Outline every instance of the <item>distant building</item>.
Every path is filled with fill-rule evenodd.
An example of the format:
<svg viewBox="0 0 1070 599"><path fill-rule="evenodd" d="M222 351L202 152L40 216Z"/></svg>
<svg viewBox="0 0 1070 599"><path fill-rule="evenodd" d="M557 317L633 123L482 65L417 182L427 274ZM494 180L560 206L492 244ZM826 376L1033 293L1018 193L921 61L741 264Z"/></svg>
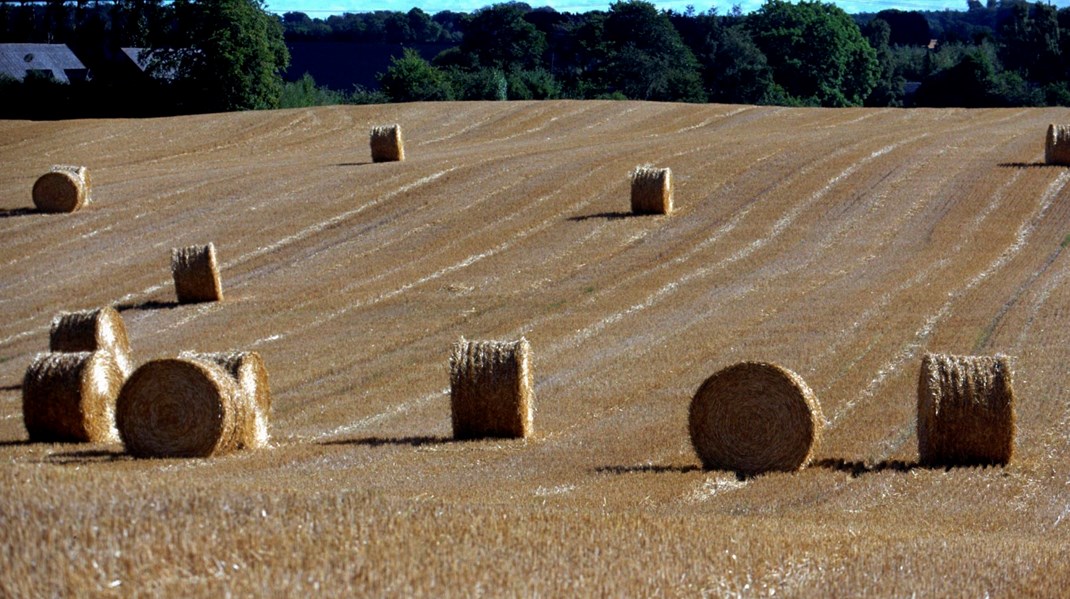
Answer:
<svg viewBox="0 0 1070 599"><path fill-rule="evenodd" d="M90 72L66 44L8 43L0 45L0 73L21 81L31 74L44 75L49 74L57 81L64 83L87 81L90 77Z"/></svg>

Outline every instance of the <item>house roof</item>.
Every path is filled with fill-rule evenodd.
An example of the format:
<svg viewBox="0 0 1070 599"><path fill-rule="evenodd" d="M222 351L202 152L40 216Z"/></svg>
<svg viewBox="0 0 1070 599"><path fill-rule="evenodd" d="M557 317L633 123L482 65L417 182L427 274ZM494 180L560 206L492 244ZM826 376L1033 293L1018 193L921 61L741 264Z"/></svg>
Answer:
<svg viewBox="0 0 1070 599"><path fill-rule="evenodd" d="M69 83L72 76L84 79L87 71L85 66L65 44L0 43L0 73L22 81L30 71L50 72L57 81Z"/></svg>

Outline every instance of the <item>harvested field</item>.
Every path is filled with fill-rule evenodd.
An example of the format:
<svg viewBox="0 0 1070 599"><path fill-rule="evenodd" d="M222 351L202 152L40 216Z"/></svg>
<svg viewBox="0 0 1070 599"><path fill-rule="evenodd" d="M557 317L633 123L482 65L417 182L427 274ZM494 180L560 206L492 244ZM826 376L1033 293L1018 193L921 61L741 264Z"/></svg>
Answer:
<svg viewBox="0 0 1070 599"><path fill-rule="evenodd" d="M0 121L0 524L0 596L296 594L335 596L488 595L734 595L751 596L1058 595L1070 581L1070 251L1070 168L1044 165L1047 124L1066 121L1066 109L930 110L830 109L558 101L336 107L145 120ZM209 459L133 460L114 445L28 444L18 386L33 354L46 349L53 314L112 304L120 310L139 359L241 348L260 353L272 376L272 448ZM727 365L759 359L798 372L820 400L826 423L810 468L751 477L702 469L688 438L688 404L703 380ZM915 429L918 368L925 352L1014 356L1017 437L1014 458L1006 468L920 468ZM527 338L535 350L536 434L524 440L453 441L446 349L461 336L479 339ZM169 249L215 240L228 301L178 306L167 266ZM86 165L93 173L93 205L70 215L46 215L27 210L35 175L59 163ZM626 172L644 162L672 169L678 203L671 219L630 216ZM366 159L370 126L404 122L407 160L375 164Z"/></svg>

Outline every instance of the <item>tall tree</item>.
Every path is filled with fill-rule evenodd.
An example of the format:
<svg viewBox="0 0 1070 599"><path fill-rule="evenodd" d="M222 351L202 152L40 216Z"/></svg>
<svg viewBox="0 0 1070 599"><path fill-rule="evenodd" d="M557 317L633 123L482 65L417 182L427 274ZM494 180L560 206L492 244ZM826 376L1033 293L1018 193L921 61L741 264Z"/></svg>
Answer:
<svg viewBox="0 0 1070 599"><path fill-rule="evenodd" d="M187 103L188 110L224 111L277 108L282 88L281 72L289 65L289 54L283 41L282 28L278 18L266 12L261 0L176 0L175 8L179 24L178 37L153 50L153 67L161 76L173 76Z"/></svg>
<svg viewBox="0 0 1070 599"><path fill-rule="evenodd" d="M496 4L477 11L464 29L464 36L460 46L462 53L470 55L478 65L509 71L537 68L541 66L547 46L545 35L532 24L524 19L527 10L525 5L510 4Z"/></svg>
<svg viewBox="0 0 1070 599"><path fill-rule="evenodd" d="M848 14L834 5L814 0L802 0L797 5L781 0L767 0L761 8L749 18L756 44L766 56L773 71L775 81L793 97L803 102L831 106L860 106L875 85L879 72L876 54L863 37L858 27Z"/></svg>

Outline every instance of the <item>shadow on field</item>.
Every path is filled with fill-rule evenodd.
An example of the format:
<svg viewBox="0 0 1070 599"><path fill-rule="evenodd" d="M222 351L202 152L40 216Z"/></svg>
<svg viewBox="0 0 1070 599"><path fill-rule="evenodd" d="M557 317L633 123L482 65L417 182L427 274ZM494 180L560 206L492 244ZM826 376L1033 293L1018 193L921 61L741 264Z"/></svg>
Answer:
<svg viewBox="0 0 1070 599"><path fill-rule="evenodd" d="M1006 168L1066 168L1066 166L1057 164L1049 164L1045 162L1034 162L1030 163L1024 162L1004 162L998 164L999 167Z"/></svg>
<svg viewBox="0 0 1070 599"><path fill-rule="evenodd" d="M181 305L176 301L149 300L144 302L134 303L115 304L115 309L120 312L132 310L150 310L173 309Z"/></svg>
<svg viewBox="0 0 1070 599"><path fill-rule="evenodd" d="M830 458L815 461L812 466L848 473L854 478L867 474L888 471L907 472L923 467L917 462L909 462L901 460L887 460L870 464L863 461L851 461L840 458Z"/></svg>
<svg viewBox="0 0 1070 599"><path fill-rule="evenodd" d="M120 450L80 450L82 451L61 452L50 454L45 461L52 464L66 465L69 464L85 464L109 462L132 459L132 457Z"/></svg>
<svg viewBox="0 0 1070 599"><path fill-rule="evenodd" d="M594 469L594 472L600 474L625 474L648 473L688 473L702 470L701 466L693 465L680 466L678 465L662 465L644 464L646 465L625 466L621 465L609 466L601 466Z"/></svg>
<svg viewBox="0 0 1070 599"><path fill-rule="evenodd" d="M351 162L339 163L334 166L338 167L344 167L363 166L373 164L373 162L368 161L366 162Z"/></svg>
<svg viewBox="0 0 1070 599"><path fill-rule="evenodd" d="M0 447L9 447L28 446L36 443L28 439L21 439L19 440L12 440L0 441Z"/></svg>
<svg viewBox="0 0 1070 599"><path fill-rule="evenodd" d="M20 382L20 384L14 384L10 385L0 386L0 392L5 391L14 391L21 390L22 386Z"/></svg>
<svg viewBox="0 0 1070 599"><path fill-rule="evenodd" d="M16 217L41 213L35 208L22 207L18 208L0 209L0 218Z"/></svg>
<svg viewBox="0 0 1070 599"><path fill-rule="evenodd" d="M373 447L378 447L388 445L393 445L398 446L405 445L415 447L430 445L452 443L456 440L450 437L424 436L412 436L410 437L366 437L353 439L333 440L320 442L319 445L325 446L340 445L361 445Z"/></svg>
<svg viewBox="0 0 1070 599"><path fill-rule="evenodd" d="M570 217L569 216L568 221L579 222L596 219L615 220L619 220L633 217L642 216L631 212L627 212L618 211L614 212L604 212L595 214Z"/></svg>

